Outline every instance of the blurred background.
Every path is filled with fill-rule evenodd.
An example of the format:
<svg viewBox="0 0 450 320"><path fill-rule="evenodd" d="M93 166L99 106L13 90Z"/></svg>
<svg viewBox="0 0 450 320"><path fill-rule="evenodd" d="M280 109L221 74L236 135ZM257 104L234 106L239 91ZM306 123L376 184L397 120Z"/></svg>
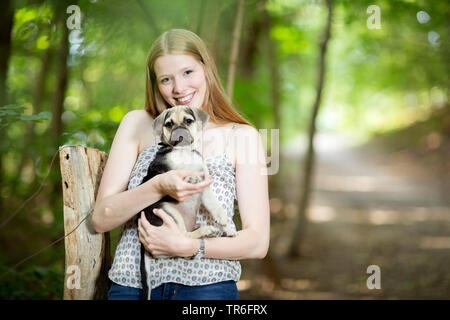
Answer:
<svg viewBox="0 0 450 320"><path fill-rule="evenodd" d="M57 152L61 145L82 145L108 152L121 119L130 110L144 108L146 54L156 37L170 28L187 28L201 36L214 54L223 85L231 95L233 106L258 129L271 129L279 129L279 171L270 177L271 247L265 260L244 260L242 278L238 285L242 299L448 299L450 295L450 160L449 54L450 8L448 1L380 0L361 1L265 0L180 0L162 1L140 0L84 0L74 1L2 0L0 8L0 299L62 299L64 283L64 241L53 243L64 235L61 177ZM381 289L369 289L367 282L371 264L381 269ZM111 232L113 254L120 233L118 229Z"/></svg>

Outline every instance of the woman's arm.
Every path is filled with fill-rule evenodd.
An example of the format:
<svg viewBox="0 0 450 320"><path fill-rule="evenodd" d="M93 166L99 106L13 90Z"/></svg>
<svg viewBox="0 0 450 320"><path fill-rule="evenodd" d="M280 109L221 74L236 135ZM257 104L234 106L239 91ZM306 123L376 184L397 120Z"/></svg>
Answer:
<svg viewBox="0 0 450 320"><path fill-rule="evenodd" d="M127 221L138 212L147 206L159 200L162 196L158 190L155 179L151 179L142 185L130 190L126 190L131 172L137 159L138 153L139 138L137 134L138 123L142 114L137 110L133 110L126 114L121 122L114 138L108 158L99 187L92 219L93 226L96 231L100 233L109 231L121 225Z"/></svg>
<svg viewBox="0 0 450 320"><path fill-rule="evenodd" d="M248 126L240 126L236 131L234 135L234 149L236 162L235 166L236 170L236 183L238 203L239 210L242 223L242 230L239 231L236 237L228 238L224 237L216 238L209 238L205 239L205 258L211 258L235 260L258 258L256 259L261 259L265 257L268 250L270 238L270 211L269 202L267 169L265 161L265 153L261 137L259 133L255 128ZM197 242L194 246L198 249L199 244Z"/></svg>
<svg viewBox="0 0 450 320"><path fill-rule="evenodd" d="M234 260L258 258L262 259L267 255L270 237L270 214L268 194L267 168L265 162L265 155L260 135L255 129L249 126L245 126L234 135L239 138L235 146L236 158L236 183L239 208L243 228L235 237L205 238L205 258L210 258ZM161 227L153 227L142 216L139 228L141 242L154 256L163 255L169 255L185 257L191 256L197 252L200 245L199 239L190 239L182 234L168 214L159 209L155 213L165 221ZM242 145L249 142L254 147Z"/></svg>

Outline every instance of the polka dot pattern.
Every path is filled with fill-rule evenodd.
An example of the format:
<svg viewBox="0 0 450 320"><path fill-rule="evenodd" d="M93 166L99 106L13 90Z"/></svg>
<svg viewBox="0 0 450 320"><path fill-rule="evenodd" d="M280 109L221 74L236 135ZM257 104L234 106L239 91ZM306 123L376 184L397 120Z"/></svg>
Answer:
<svg viewBox="0 0 450 320"><path fill-rule="evenodd" d="M150 272L151 285L152 289L164 283L174 282L186 285L204 285L229 280L239 281L241 274L241 263L235 260L213 259L205 258L192 260L176 257L163 259L151 259ZM133 222L132 218L123 226L122 236L117 247L112 267L109 272L109 277L112 281L121 285L138 288L142 288L140 277L140 242L138 236L137 227ZM235 209L235 202L237 198L236 189L235 172L231 161L226 154L204 158L211 176L214 182L210 185L219 202L227 213L231 228L236 229L233 220ZM153 160L157 150L158 146L151 146L140 153L130 176L128 190L137 187L146 175L149 163ZM217 226L205 208L201 205L196 221L199 226L208 225ZM217 236L223 235L219 231Z"/></svg>

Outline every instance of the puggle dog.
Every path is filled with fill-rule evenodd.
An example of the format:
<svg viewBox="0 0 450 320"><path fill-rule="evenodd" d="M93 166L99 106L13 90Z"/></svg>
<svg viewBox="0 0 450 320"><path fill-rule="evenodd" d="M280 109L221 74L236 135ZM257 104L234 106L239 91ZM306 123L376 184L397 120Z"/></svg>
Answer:
<svg viewBox="0 0 450 320"><path fill-rule="evenodd" d="M160 147L156 154L154 159L149 165L147 174L143 179L141 184L158 175L176 169L189 170L203 172L204 177L209 175L208 170L200 153L194 149L194 143L199 140L204 126L209 119L209 115L203 110L186 106L175 106L164 111L154 120L153 129L155 137L160 136ZM161 226L163 221L152 212L156 208L160 208L172 217L182 232L192 238L199 238L211 236L221 230L225 236L235 236L236 232L228 225L227 215L209 185L199 193L192 195L182 203L167 195L155 203L143 209L146 218L152 225ZM146 251L141 242L141 263L140 268L144 295L149 299L150 280L147 276L150 263L150 253ZM218 226L202 226L192 231L196 220L196 216L202 203ZM198 183L204 180L201 176L185 177L185 182ZM140 216L140 212L136 217L136 222Z"/></svg>

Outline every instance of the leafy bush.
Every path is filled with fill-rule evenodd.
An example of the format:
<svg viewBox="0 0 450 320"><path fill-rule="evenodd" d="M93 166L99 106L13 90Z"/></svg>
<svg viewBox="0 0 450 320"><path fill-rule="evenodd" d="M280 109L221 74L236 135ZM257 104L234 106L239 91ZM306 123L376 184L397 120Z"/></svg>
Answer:
<svg viewBox="0 0 450 320"><path fill-rule="evenodd" d="M61 265L54 265L49 267L33 266L21 271L10 270L7 274L4 273L8 271L4 266L0 267L1 278L0 279L0 299L5 300L29 300L33 299L42 300L49 300L62 299L63 294L64 272Z"/></svg>

